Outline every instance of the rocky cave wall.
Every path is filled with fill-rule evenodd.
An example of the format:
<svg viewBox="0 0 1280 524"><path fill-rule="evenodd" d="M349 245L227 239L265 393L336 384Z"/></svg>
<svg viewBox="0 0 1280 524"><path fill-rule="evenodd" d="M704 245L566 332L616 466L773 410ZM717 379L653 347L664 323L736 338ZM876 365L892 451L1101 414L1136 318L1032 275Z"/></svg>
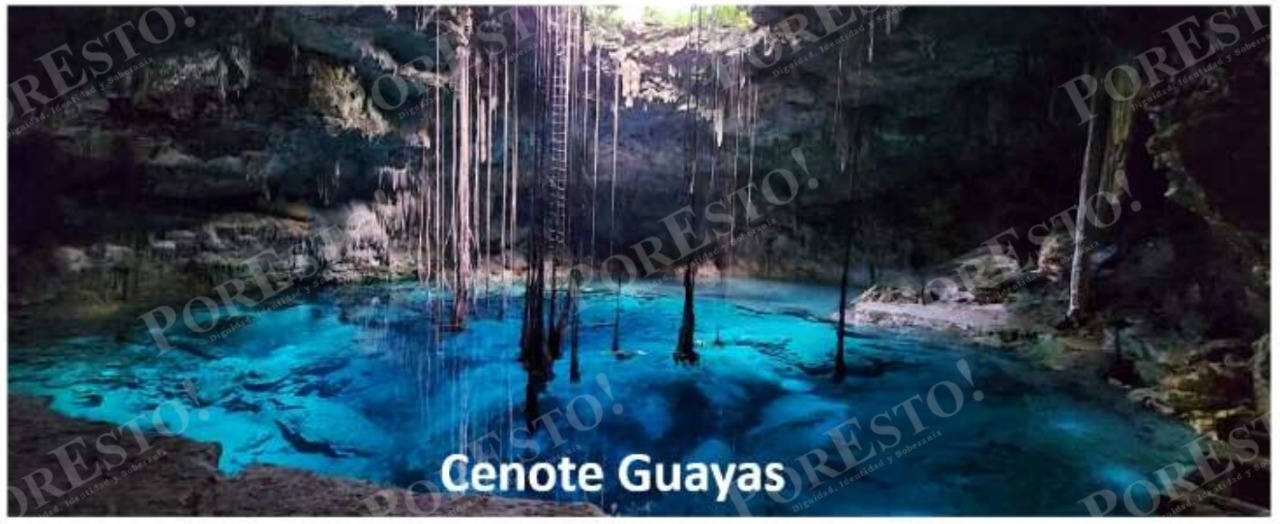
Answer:
<svg viewBox="0 0 1280 524"><path fill-rule="evenodd" d="M675 212L688 159L687 77L745 49L757 59L743 67L756 96L754 127L729 114L718 122L722 134L716 177L755 169L755 182L777 167L800 172L792 152L799 147L819 187L769 211L769 230L739 245L730 271L781 278L837 280L845 220L856 219L855 261L863 284L889 269L917 275L945 271L949 263L1010 227L1021 231L1073 206L1085 133L1060 85L1081 73L1085 44L1100 37L1129 55L1168 41L1161 31L1188 15L1208 15L1206 10L1143 8L1109 10L1107 27L1091 32L1086 10L1074 8L899 8L818 10L798 8L754 8L752 28L596 28L592 34L602 49L600 178L610 174L612 72L623 71L619 126L617 247L656 235L673 248L663 217ZM105 318L128 310L204 294L267 246L281 253L280 278L311 273L313 261L324 258L323 278L341 281L412 276L415 263L396 192L424 145L418 135L437 87L451 85L451 71L414 61L437 52L423 8L202 8L185 10L196 21L162 44L139 47L140 72L11 139L11 302L34 318L51 307L71 317ZM1268 47L1264 46L1145 110L1131 138L1131 181L1148 211L1110 242L1136 247L1115 263L1125 284L1098 288L1122 307L1141 307L1175 294L1159 290L1166 281L1194 282L1198 310L1244 312L1249 325L1220 328L1254 335L1265 296L1266 207L1266 134L1246 131L1265 129ZM20 8L10 20L19 37L9 59L13 78L41 70L35 58L66 42L79 42L139 16L142 9ZM391 111L376 102L395 98L378 78L394 71L407 81L408 95ZM311 254L316 234L331 226L345 233L342 246ZM701 114L693 123L706 141L718 124L714 114ZM700 180L710 177L710 152L699 156ZM498 10L476 9L478 20L500 19ZM823 14L848 25L827 32ZM537 116L527 104L523 116L530 133ZM852 199L845 197L851 170L857 187ZM524 95L533 97L533 79L524 79ZM867 53L858 71L851 57ZM535 183L526 169L524 188Z"/></svg>

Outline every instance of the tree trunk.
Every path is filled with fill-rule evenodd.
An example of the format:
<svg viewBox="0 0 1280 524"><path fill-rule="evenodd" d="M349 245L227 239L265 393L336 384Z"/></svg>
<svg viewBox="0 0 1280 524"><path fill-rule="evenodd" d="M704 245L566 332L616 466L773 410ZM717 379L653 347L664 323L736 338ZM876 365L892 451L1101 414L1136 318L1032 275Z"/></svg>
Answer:
<svg viewBox="0 0 1280 524"><path fill-rule="evenodd" d="M469 47L469 39L471 31L471 14L469 9L463 9L462 24L458 34L457 63L460 70L457 96L460 102L457 162L456 180L457 220L458 233L454 243L455 269L455 283L453 317L453 328L458 329L464 326L468 311L469 295L468 291L472 269L472 258L473 232L468 221L472 213L472 205L470 181L471 160L471 88L470 79L471 55Z"/></svg>

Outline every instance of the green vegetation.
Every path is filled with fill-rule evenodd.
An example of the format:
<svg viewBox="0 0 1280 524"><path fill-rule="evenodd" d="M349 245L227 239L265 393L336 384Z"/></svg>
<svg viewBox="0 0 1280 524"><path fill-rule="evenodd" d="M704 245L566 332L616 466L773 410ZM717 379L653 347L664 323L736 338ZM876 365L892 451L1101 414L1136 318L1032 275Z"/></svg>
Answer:
<svg viewBox="0 0 1280 524"><path fill-rule="evenodd" d="M645 24L668 27L688 27L696 25L698 21L698 12L701 11L702 21L705 25L740 27L750 27L753 22L750 16L750 8L746 6L737 6L722 5L718 6L703 6L680 10L675 10L645 6L641 21ZM620 28L626 22L623 9L617 6L590 6L586 8L588 21L593 27Z"/></svg>
<svg viewBox="0 0 1280 524"><path fill-rule="evenodd" d="M623 25L622 9L618 6L612 6L604 5L602 6L586 6L585 8L588 24L593 27L599 27L609 29L616 29Z"/></svg>
<svg viewBox="0 0 1280 524"><path fill-rule="evenodd" d="M753 24L748 6L717 5L700 7L681 12L664 10L646 6L644 14L644 22L651 25L682 27L695 25L699 22L698 11L701 11L702 22L707 25L712 25L736 27L749 27Z"/></svg>

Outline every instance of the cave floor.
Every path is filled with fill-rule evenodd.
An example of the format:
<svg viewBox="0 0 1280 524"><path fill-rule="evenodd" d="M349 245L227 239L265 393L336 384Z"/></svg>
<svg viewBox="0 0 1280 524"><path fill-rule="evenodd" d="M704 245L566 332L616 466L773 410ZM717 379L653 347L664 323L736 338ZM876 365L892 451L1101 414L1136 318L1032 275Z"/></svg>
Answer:
<svg viewBox="0 0 1280 524"><path fill-rule="evenodd" d="M178 349L160 354L140 322L136 334L77 337L12 349L9 371L10 394L50 396L52 409L70 416L119 424L154 412L185 438L222 445L219 467L228 476L262 463L403 486L424 480L440 485L439 468L447 454L465 451L508 459L596 461L610 473L627 454L646 453L656 462L783 462L791 471L782 493L733 496L722 504L706 493L633 493L621 489L607 472L604 493L504 494L592 502L612 513L671 515L704 514L848 515L931 514L1086 514L1080 500L1104 488L1119 492L1175 460L1188 461L1184 446L1195 438L1183 427L1128 403L1119 392L1044 370L1005 354L952 341L858 328L847 340L849 374L838 384L832 377L834 288L732 278L725 286L701 281L697 306L698 366L678 368L670 357L681 315L681 289L669 283L631 286L621 294L621 357L610 352L615 297L608 288L585 290L580 337L581 384L569 383L569 338L539 405L540 418L532 435L526 431L525 374L517 360L522 298L509 297L504 320L496 291L477 303L474 319L460 332L441 331L424 319L432 293L413 283L322 288L283 297L278 304L238 313L205 333L170 336ZM856 436L858 465L832 478L827 472L847 469L831 431ZM179 402L185 409L156 409L166 402Z"/></svg>

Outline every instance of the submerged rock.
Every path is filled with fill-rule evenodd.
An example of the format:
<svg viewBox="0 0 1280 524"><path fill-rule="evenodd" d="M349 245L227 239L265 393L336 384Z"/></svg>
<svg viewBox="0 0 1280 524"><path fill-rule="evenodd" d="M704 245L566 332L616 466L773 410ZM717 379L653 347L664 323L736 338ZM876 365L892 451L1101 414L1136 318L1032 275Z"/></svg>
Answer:
<svg viewBox="0 0 1280 524"><path fill-rule="evenodd" d="M285 407L275 416L275 422L285 439L298 450L307 453L317 453L332 457L357 456L374 456L388 449L390 443L385 434L376 430L376 425L355 410L343 404L312 397L290 399Z"/></svg>
<svg viewBox="0 0 1280 524"><path fill-rule="evenodd" d="M241 379L241 383L246 390L260 392L276 390L288 380L292 378L287 370L279 368L265 368L267 369L253 370L245 372Z"/></svg>
<svg viewBox="0 0 1280 524"><path fill-rule="evenodd" d="M868 378L876 378L898 369L909 367L909 363L898 360L889 360L866 356L859 359L847 368L847 372L849 376Z"/></svg>
<svg viewBox="0 0 1280 524"><path fill-rule="evenodd" d="M322 398L330 398L336 396L352 384L353 380L349 378L334 380L326 378L314 378L306 382L299 387L296 393L300 396L307 395L313 393Z"/></svg>
<svg viewBox="0 0 1280 524"><path fill-rule="evenodd" d="M312 379L313 377L327 375L343 368L347 366L348 360L344 358L332 357L329 357L295 367L289 372L296 375L305 375L308 380Z"/></svg>
<svg viewBox="0 0 1280 524"><path fill-rule="evenodd" d="M91 407L95 407L101 405L104 399L102 394L92 387L83 385L76 385L71 388L78 404L82 406Z"/></svg>

